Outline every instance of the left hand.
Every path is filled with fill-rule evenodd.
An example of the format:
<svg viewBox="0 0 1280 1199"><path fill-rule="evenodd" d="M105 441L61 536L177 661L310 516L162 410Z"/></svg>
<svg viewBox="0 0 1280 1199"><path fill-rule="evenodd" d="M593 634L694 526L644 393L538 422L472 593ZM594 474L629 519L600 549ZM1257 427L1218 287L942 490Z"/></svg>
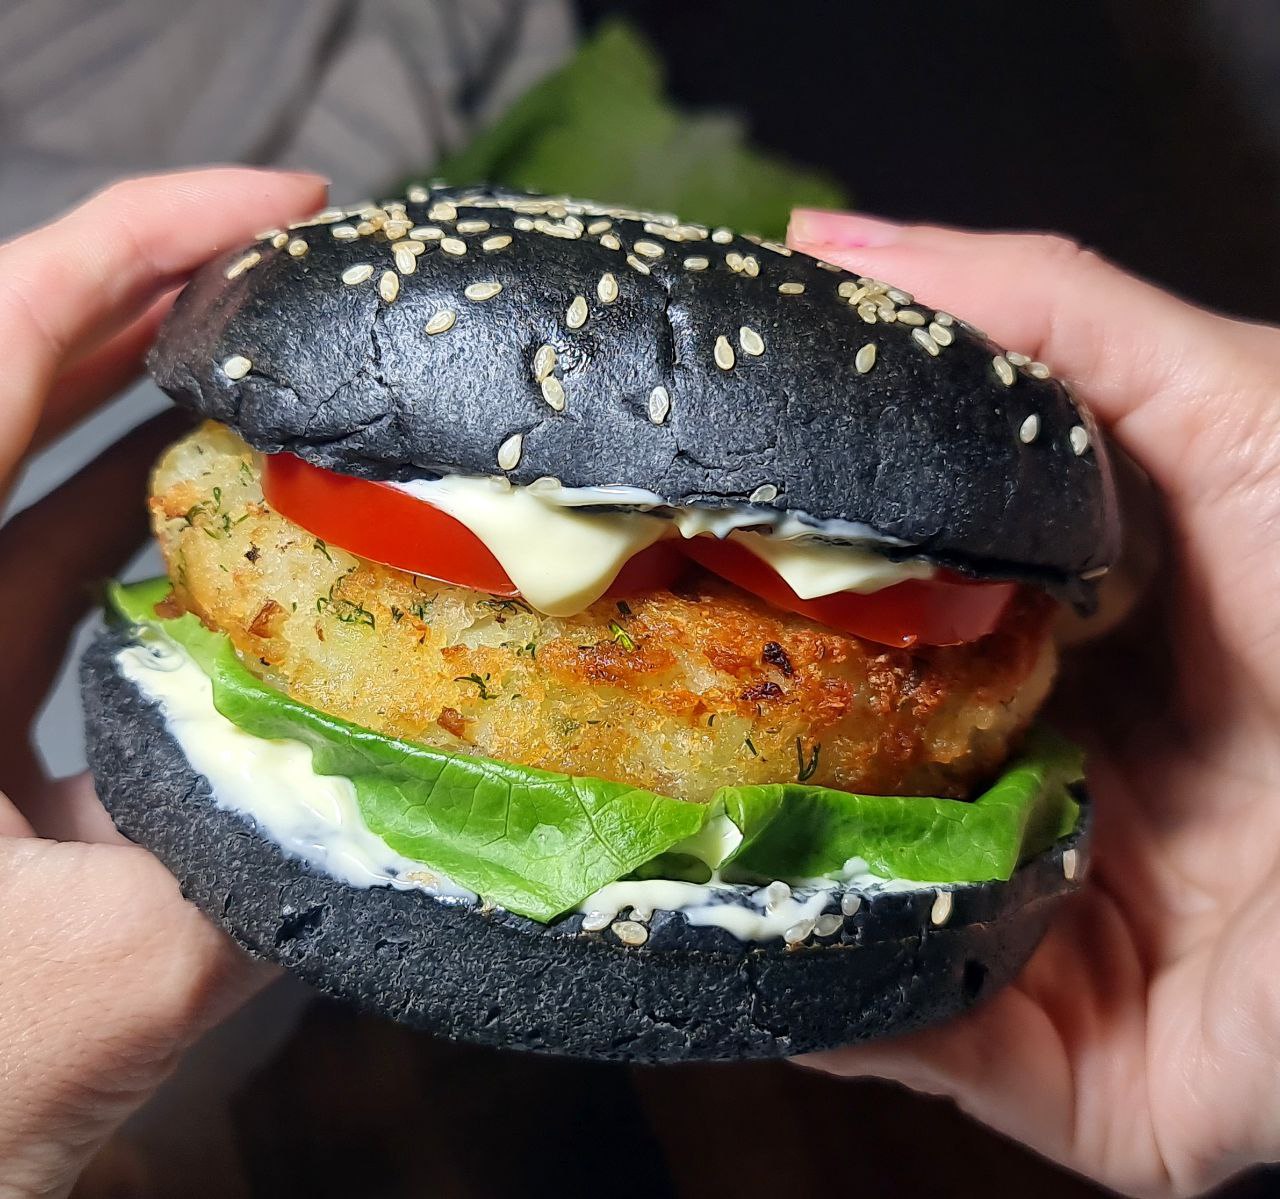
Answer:
<svg viewBox="0 0 1280 1199"><path fill-rule="evenodd" d="M266 975L180 896L177 884L156 859L118 836L85 775L56 782L46 779L30 744L32 724L62 659L69 634L91 599L87 585L118 568L145 536L143 486L148 466L172 430L161 417L131 434L66 483L0 528L0 693L4 698L0 753L0 1197L64 1195L99 1144L161 1082L185 1046L236 1006ZM220 250L250 239L259 229L301 217L324 205L325 182L315 176L244 169L214 169L120 182L56 221L0 247L0 323L6 331L7 362L0 388L0 501L8 492L25 458L131 382L174 294L189 273Z"/></svg>

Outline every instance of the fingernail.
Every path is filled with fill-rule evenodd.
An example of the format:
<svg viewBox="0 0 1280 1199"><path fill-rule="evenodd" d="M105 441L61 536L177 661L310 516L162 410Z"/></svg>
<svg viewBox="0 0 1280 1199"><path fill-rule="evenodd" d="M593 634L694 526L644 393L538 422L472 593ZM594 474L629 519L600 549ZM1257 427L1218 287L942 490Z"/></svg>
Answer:
<svg viewBox="0 0 1280 1199"><path fill-rule="evenodd" d="M894 222L861 214L808 209L797 209L792 212L788 233L789 239L798 242L826 244L843 248L875 248L889 245L898 240L904 227Z"/></svg>

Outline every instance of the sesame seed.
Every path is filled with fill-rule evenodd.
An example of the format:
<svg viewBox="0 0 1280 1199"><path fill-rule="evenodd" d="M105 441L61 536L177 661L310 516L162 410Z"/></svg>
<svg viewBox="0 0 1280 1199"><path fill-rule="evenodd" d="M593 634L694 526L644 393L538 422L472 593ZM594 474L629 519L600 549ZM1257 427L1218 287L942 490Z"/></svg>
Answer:
<svg viewBox="0 0 1280 1199"><path fill-rule="evenodd" d="M944 327L949 328L953 326L955 322L955 318L950 314L944 311L939 311L935 313L935 322Z"/></svg>
<svg viewBox="0 0 1280 1199"><path fill-rule="evenodd" d="M855 281L850 280L840 282L837 288L837 293L841 298L849 299L854 296L855 292L865 291L865 289L860 289Z"/></svg>
<svg viewBox="0 0 1280 1199"><path fill-rule="evenodd" d="M735 251L732 251L726 254L725 262L735 273L739 273L743 271L745 261L743 255Z"/></svg>
<svg viewBox="0 0 1280 1199"><path fill-rule="evenodd" d="M571 329L579 329L585 324L588 318L588 306L585 297L579 295L574 297L566 311L566 324Z"/></svg>
<svg viewBox="0 0 1280 1199"><path fill-rule="evenodd" d="M557 357L555 349L550 345L544 344L536 351L533 361L532 368L535 381L540 383L554 372Z"/></svg>
<svg viewBox="0 0 1280 1199"><path fill-rule="evenodd" d="M415 256L419 256L425 253L428 247L424 243L414 240L402 240L395 245L393 249L396 253L406 252Z"/></svg>
<svg viewBox="0 0 1280 1199"><path fill-rule="evenodd" d="M254 240L259 241L270 241L279 236L281 230L278 228L270 228L255 234Z"/></svg>
<svg viewBox="0 0 1280 1199"><path fill-rule="evenodd" d="M768 503L777 498L778 492L777 486L765 483L755 488L748 498L750 503Z"/></svg>
<svg viewBox="0 0 1280 1199"><path fill-rule="evenodd" d="M395 271L387 270L380 275L378 286L380 296L386 303L391 303L398 297L400 289L400 277Z"/></svg>
<svg viewBox="0 0 1280 1199"><path fill-rule="evenodd" d="M951 891L938 891L930 912L931 923L935 926L943 926L950 918L953 907L953 896Z"/></svg>
<svg viewBox="0 0 1280 1199"><path fill-rule="evenodd" d="M566 399L565 392L561 381L553 375L541 379L541 393L543 398L552 409L558 412L564 410Z"/></svg>
<svg viewBox="0 0 1280 1199"><path fill-rule="evenodd" d="M1031 361L1030 357L1026 354L1014 351L1007 351L1005 356L1012 365L1016 367L1025 367L1029 365Z"/></svg>
<svg viewBox="0 0 1280 1199"><path fill-rule="evenodd" d="M951 329L948 327L940 325L935 321L930 323L928 327L928 331L935 341L941 346L950 346L954 340L954 335Z"/></svg>
<svg viewBox="0 0 1280 1199"><path fill-rule="evenodd" d="M273 248L279 249L285 246L289 241L289 235L284 232L280 232L273 235L270 240Z"/></svg>
<svg viewBox="0 0 1280 1199"><path fill-rule="evenodd" d="M428 334L433 335L444 333L454 326L456 319L456 311L447 308L439 310L433 314L426 323L425 330Z"/></svg>
<svg viewBox="0 0 1280 1199"><path fill-rule="evenodd" d="M877 355L877 347L875 343L867 343L860 348L855 357L855 369L860 374L867 374L872 370L875 364Z"/></svg>
<svg viewBox="0 0 1280 1199"><path fill-rule="evenodd" d="M322 211L314 215L311 219L315 224L330 224L343 219L346 214L342 209L330 208Z"/></svg>
<svg viewBox="0 0 1280 1199"><path fill-rule="evenodd" d="M817 921L813 919L804 919L789 927L783 934L784 942L790 945L802 943L813 933Z"/></svg>
<svg viewBox="0 0 1280 1199"><path fill-rule="evenodd" d="M360 222L356 227L357 236L362 237L371 235L377 230L372 222L366 220Z"/></svg>
<svg viewBox="0 0 1280 1199"><path fill-rule="evenodd" d="M704 256L697 255L684 258L683 264L686 269L696 271L706 270L710 265L709 259Z"/></svg>
<svg viewBox="0 0 1280 1199"><path fill-rule="evenodd" d="M732 369L735 363L735 353L727 338L722 335L717 337L714 347L714 359L717 366L726 371Z"/></svg>
<svg viewBox="0 0 1280 1199"><path fill-rule="evenodd" d="M395 248L394 257L397 268L401 273L406 275L414 273L416 269L417 257L406 245Z"/></svg>
<svg viewBox="0 0 1280 1199"><path fill-rule="evenodd" d="M415 185L407 188L407 198L409 202L420 204L425 203L429 200L429 190L419 185Z"/></svg>
<svg viewBox="0 0 1280 1199"><path fill-rule="evenodd" d="M648 265L632 254L628 254L626 257L627 264L640 273L647 276L651 273L651 269Z"/></svg>
<svg viewBox="0 0 1280 1199"><path fill-rule="evenodd" d="M787 281L778 285L778 290L780 294L787 295L800 295L805 293L805 286L803 283Z"/></svg>
<svg viewBox="0 0 1280 1199"><path fill-rule="evenodd" d="M711 235L711 240L718 244L729 244L733 239L733 234L731 230L725 227L719 227L714 230Z"/></svg>
<svg viewBox="0 0 1280 1199"><path fill-rule="evenodd" d="M765 343L760 334L749 326L742 326L739 331L739 343L743 351L751 356L762 356L765 350Z"/></svg>
<svg viewBox="0 0 1280 1199"><path fill-rule="evenodd" d="M564 205L558 202L553 202L547 205L546 211L548 215L558 220L564 219L567 214L567 210Z"/></svg>
<svg viewBox="0 0 1280 1199"><path fill-rule="evenodd" d="M921 327L925 325L925 318L919 311L909 308L905 308L898 311L896 315L897 321L906 325L916 327Z"/></svg>
<svg viewBox="0 0 1280 1199"><path fill-rule="evenodd" d="M1044 380L1051 377L1051 371L1047 365L1037 361L1033 361L1028 366L1028 372L1034 377L1038 379Z"/></svg>
<svg viewBox="0 0 1280 1199"><path fill-rule="evenodd" d="M998 378L1006 386L1012 386L1016 378L1016 374L1012 366L1004 355L996 355L993 359L993 367Z"/></svg>
<svg viewBox="0 0 1280 1199"><path fill-rule="evenodd" d="M344 270L341 277L343 283L349 285L357 285L366 281L371 278L374 272L374 267L368 263L353 265Z"/></svg>
<svg viewBox="0 0 1280 1199"><path fill-rule="evenodd" d="M436 221L451 221L455 219L457 215L457 210L453 204L446 202L441 202L434 205L429 209L428 214L429 219Z"/></svg>
<svg viewBox="0 0 1280 1199"><path fill-rule="evenodd" d="M665 252L662 246L655 242L646 240L641 240L634 243L634 247L635 252L649 258L659 258L663 256Z"/></svg>
<svg viewBox="0 0 1280 1199"><path fill-rule="evenodd" d="M456 256L460 256L465 255L467 248L466 243L459 239L450 237L444 237L440 242L441 249L448 254Z"/></svg>
<svg viewBox="0 0 1280 1199"><path fill-rule="evenodd" d="M523 433L514 433L502 442L497 452L497 463L500 469L507 471L514 469L518 464L522 455L523 443Z"/></svg>
<svg viewBox="0 0 1280 1199"><path fill-rule="evenodd" d="M1064 876L1067 881L1072 881L1076 878L1079 863L1078 858L1078 851L1074 848L1064 851L1062 858L1062 868Z"/></svg>
<svg viewBox="0 0 1280 1199"><path fill-rule="evenodd" d="M841 898L840 905L842 914L846 917L851 917L859 911L862 903L862 899L860 895L853 892L845 892Z"/></svg>
<svg viewBox="0 0 1280 1199"><path fill-rule="evenodd" d="M587 226L586 232L591 235L595 236L606 232L611 229L612 225L611 221L607 219L595 220Z"/></svg>
<svg viewBox="0 0 1280 1199"><path fill-rule="evenodd" d="M382 231L389 241L396 241L405 236L411 228L411 222L404 220L397 220L393 219L385 222L382 227Z"/></svg>
<svg viewBox="0 0 1280 1199"><path fill-rule="evenodd" d="M772 241L763 241L761 244L763 248L767 249L776 254L786 257L792 256L793 252L790 248L783 244Z"/></svg>
<svg viewBox="0 0 1280 1199"><path fill-rule="evenodd" d="M590 911L583 918L581 927L583 931L592 932L601 931L612 923L613 915L598 911Z"/></svg>
<svg viewBox="0 0 1280 1199"><path fill-rule="evenodd" d="M440 240L444 236L443 230L435 226L419 226L411 228L408 235L410 239L421 242L434 241Z"/></svg>
<svg viewBox="0 0 1280 1199"><path fill-rule="evenodd" d="M250 359L241 355L234 355L226 359L222 364L222 371L226 377L232 380L240 380L250 372L252 364Z"/></svg>
<svg viewBox="0 0 1280 1199"><path fill-rule="evenodd" d="M259 263L262 257L261 253L255 250L248 253L230 265L224 272L225 278L229 280L235 279Z"/></svg>
<svg viewBox="0 0 1280 1199"><path fill-rule="evenodd" d="M857 310L859 317L866 323L871 324L875 324L878 318L877 310L875 305L868 302L865 302L858 305Z"/></svg>
<svg viewBox="0 0 1280 1199"><path fill-rule="evenodd" d="M820 268L835 273L843 273L843 268L827 261L819 259L815 261L815 265Z"/></svg>
<svg viewBox="0 0 1280 1199"><path fill-rule="evenodd" d="M648 922L653 917L653 908L633 907L631 913L631 919L641 922Z"/></svg>
<svg viewBox="0 0 1280 1199"><path fill-rule="evenodd" d="M308 243L304 239L296 238L288 242L287 251L289 255L296 258L301 257L307 254L309 249Z"/></svg>
<svg viewBox="0 0 1280 1199"><path fill-rule="evenodd" d="M607 233L600 237L600 245L605 248L615 251L620 250L622 244L619 238L613 233Z"/></svg>
<svg viewBox="0 0 1280 1199"><path fill-rule="evenodd" d="M616 278L611 272L605 272L597 283L596 289L599 300L605 304L611 304L618 298L619 288Z"/></svg>
<svg viewBox="0 0 1280 1199"><path fill-rule="evenodd" d="M468 219L457 222L456 227L457 232L461 234L474 234L487 232L491 227L489 222L481 219Z"/></svg>
<svg viewBox="0 0 1280 1199"><path fill-rule="evenodd" d="M526 217L521 216L516 218L513 223L515 228L520 231L525 232L533 230L534 226L533 221Z"/></svg>
<svg viewBox="0 0 1280 1199"><path fill-rule="evenodd" d="M468 285L464 290L464 295L467 299L478 302L488 300L499 294L502 290L502 285L495 280L476 282Z"/></svg>
<svg viewBox="0 0 1280 1199"><path fill-rule="evenodd" d="M642 945L648 940L649 930L642 924L633 920L621 920L613 923L611 929L620 941L624 944L632 946Z"/></svg>
<svg viewBox="0 0 1280 1199"><path fill-rule="evenodd" d="M662 385L653 387L648 400L648 417L655 424L662 424L669 413L671 405L669 393L666 387Z"/></svg>
<svg viewBox="0 0 1280 1199"><path fill-rule="evenodd" d="M922 328L916 328L912 330L912 339L932 356L936 357L941 352L938 344L926 330Z"/></svg>
<svg viewBox="0 0 1280 1199"><path fill-rule="evenodd" d="M1030 444L1036 440L1040 431L1040 417L1036 414L1029 414L1022 423L1019 430L1019 440L1024 444Z"/></svg>
<svg viewBox="0 0 1280 1199"><path fill-rule="evenodd" d="M481 243L481 247L484 251L489 252L500 250L511 244L513 238L505 233L487 238Z"/></svg>
<svg viewBox="0 0 1280 1199"><path fill-rule="evenodd" d="M833 935L841 929L843 921L839 915L833 914L824 914L816 919L814 931L819 937L825 937Z"/></svg>
<svg viewBox="0 0 1280 1199"><path fill-rule="evenodd" d="M1083 580L1090 581L1103 577L1110 572L1110 566L1104 565L1082 572L1079 577Z"/></svg>
<svg viewBox="0 0 1280 1199"><path fill-rule="evenodd" d="M759 276L759 264L757 259L752 255L746 255L743 260L743 269L745 274L753 278Z"/></svg>
<svg viewBox="0 0 1280 1199"><path fill-rule="evenodd" d="M1087 429L1083 426L1078 425L1072 427L1069 433L1070 446L1076 456L1081 456L1089 449L1090 439Z"/></svg>
<svg viewBox="0 0 1280 1199"><path fill-rule="evenodd" d="M894 303L900 305L911 305L914 301L914 297L910 294L895 288L888 288L887 291L888 298Z"/></svg>
<svg viewBox="0 0 1280 1199"><path fill-rule="evenodd" d="M780 880L775 880L764 888L765 907L770 910L776 909L779 905L792 897L792 891L788 884Z"/></svg>

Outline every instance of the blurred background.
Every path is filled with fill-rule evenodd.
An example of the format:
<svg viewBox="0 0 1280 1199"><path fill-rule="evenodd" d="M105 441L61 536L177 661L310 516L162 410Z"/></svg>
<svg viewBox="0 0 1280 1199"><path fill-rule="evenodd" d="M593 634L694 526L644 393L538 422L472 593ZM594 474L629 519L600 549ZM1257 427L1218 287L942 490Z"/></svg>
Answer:
<svg viewBox="0 0 1280 1199"><path fill-rule="evenodd" d="M674 0L8 0L0 4L0 238L41 222L119 175L214 161L285 164L327 173L338 203L392 194L411 178L482 179L678 211L684 216L779 235L793 203L851 206L893 218L1062 231L1182 294L1242 316L1280 319L1280 6L1273 0L1080 0L1048 6L1005 0L963 5ZM871 1082L836 1082L782 1064L652 1069L585 1065L459 1047L354 1016L287 983L275 987L199 1048L165 1091L99 1156L77 1196L333 1196L690 1195L814 1195L853 1187L870 1195L1095 1196L1103 1193L977 1127L945 1104ZM142 384L34 461L9 505L20 509L165 400ZM43 714L38 737L49 766L63 774L84 765L75 688L64 680ZM1236 1198L1280 1194L1280 1179L1260 1172L1223 1192Z"/></svg>

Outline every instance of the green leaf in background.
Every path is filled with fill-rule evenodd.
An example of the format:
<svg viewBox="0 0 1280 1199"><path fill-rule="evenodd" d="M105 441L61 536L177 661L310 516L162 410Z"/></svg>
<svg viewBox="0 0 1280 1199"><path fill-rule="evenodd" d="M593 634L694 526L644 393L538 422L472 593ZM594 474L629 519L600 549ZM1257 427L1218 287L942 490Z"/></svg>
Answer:
<svg viewBox="0 0 1280 1199"><path fill-rule="evenodd" d="M524 766L455 754L390 738L312 709L257 679L243 666L226 634L210 631L193 615L159 618L154 607L171 591L168 579L112 588L111 603L122 615L138 624L157 628L184 648L211 679L216 709L243 730L266 739L294 739L310 747L317 773L351 778L366 825L399 853L437 868L466 887L512 911L546 922L572 907L600 887L627 874L701 829L707 808L604 780L560 775Z"/></svg>
<svg viewBox="0 0 1280 1199"><path fill-rule="evenodd" d="M683 113L666 98L659 58L650 43L624 20L604 23L569 64L531 89L493 126L479 135L466 149L436 165L431 173L458 184L488 182L522 190L570 194L603 202L676 213L684 220L725 225L781 240L792 206L843 207L848 201L836 183L821 175L749 146L741 120L728 113Z"/></svg>
<svg viewBox="0 0 1280 1199"><path fill-rule="evenodd" d="M799 784L723 788L719 794L728 815L743 833L742 843L730 859L735 873L782 879L816 877L839 871L851 857L863 858L876 875L927 882L973 882L1009 878L1020 861L1044 849L1076 827L1078 807L1067 788L1083 778L1082 750L1047 730L1036 729L1020 753L991 788L973 802L923 797L866 796Z"/></svg>

